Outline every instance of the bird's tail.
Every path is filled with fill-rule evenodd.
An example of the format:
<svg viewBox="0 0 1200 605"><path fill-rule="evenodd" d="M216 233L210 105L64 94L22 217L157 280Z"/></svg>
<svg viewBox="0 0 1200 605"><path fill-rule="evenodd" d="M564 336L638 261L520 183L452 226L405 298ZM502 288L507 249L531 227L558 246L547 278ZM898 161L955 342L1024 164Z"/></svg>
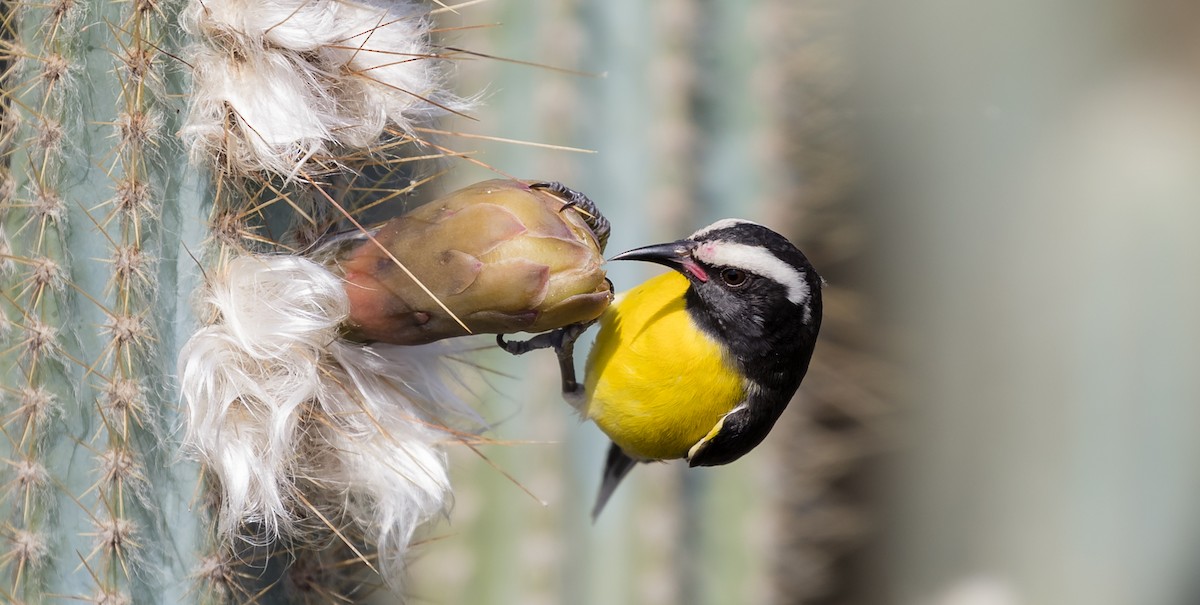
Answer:
<svg viewBox="0 0 1200 605"><path fill-rule="evenodd" d="M609 449L598 496L592 512L593 523L596 520L616 488L623 479L638 462L624 453L614 442Z"/></svg>

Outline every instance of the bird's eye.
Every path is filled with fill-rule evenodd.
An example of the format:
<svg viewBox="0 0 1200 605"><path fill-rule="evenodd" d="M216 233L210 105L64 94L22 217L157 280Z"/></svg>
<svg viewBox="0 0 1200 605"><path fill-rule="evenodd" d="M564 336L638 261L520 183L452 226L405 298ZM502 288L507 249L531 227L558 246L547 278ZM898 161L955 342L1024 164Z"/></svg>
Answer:
<svg viewBox="0 0 1200 605"><path fill-rule="evenodd" d="M721 275L722 280L727 286L734 287L739 287L745 284L747 280L747 273L741 270L732 268L729 268L722 270Z"/></svg>

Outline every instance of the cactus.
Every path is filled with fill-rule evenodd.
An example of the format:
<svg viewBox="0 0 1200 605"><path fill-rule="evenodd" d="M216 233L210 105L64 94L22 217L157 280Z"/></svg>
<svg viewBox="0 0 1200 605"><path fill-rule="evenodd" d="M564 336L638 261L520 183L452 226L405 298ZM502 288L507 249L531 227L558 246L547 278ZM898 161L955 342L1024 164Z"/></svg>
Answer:
<svg viewBox="0 0 1200 605"><path fill-rule="evenodd" d="M182 81L167 54L178 46L170 7L146 1L84 3L64 1L3 3L3 75L0 249L3 272L3 434L0 438L5 486L0 512L3 526L0 598L13 602L39 602L52 596L107 603L184 600L203 533L203 517L193 503L198 468L176 460L170 437L177 407L169 377L180 325L188 319L180 297L197 284L180 244L194 246L203 191L172 134L178 127L174 109Z"/></svg>
<svg viewBox="0 0 1200 605"><path fill-rule="evenodd" d="M304 439L306 462L339 473L343 487L320 484L325 477L288 475L281 481L299 486L283 517L243 515L218 474L178 453L185 419L175 380L175 356L196 328L228 320L228 308L213 300L237 285L239 266L257 277L254 253L299 253L330 229L356 223L363 209L406 195L434 177L413 167L455 153L419 138L421 120L466 106L441 88L441 74L428 41L428 8L418 3L353 1L6 0L0 11L0 403L0 602L37 603L62 599L111 604L360 598L368 584L393 584L413 528L442 508L446 480L436 444L448 434L429 423L442 418L379 405L403 386L407 400L443 403L437 380L442 349L372 349L338 340L337 302L320 309L329 334L308 366L323 376L289 421ZM403 455L430 474L408 487L382 480L377 460ZM344 297L337 277L298 256L276 256L271 269L319 276ZM193 409L187 434L197 444L230 416L207 417ZM339 406L363 406L353 424ZM410 434L428 449L403 452ZM220 368L219 360L182 368ZM342 455L348 446L378 448Z"/></svg>

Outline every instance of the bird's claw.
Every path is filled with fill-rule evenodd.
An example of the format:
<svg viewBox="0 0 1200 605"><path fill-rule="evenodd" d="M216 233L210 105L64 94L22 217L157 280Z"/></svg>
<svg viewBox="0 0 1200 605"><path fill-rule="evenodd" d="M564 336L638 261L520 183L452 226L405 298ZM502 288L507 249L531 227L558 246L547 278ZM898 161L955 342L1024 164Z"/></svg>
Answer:
<svg viewBox="0 0 1200 605"><path fill-rule="evenodd" d="M522 341L517 340L509 341L505 340L503 334L497 334L496 339L498 347L510 354L515 355L522 355L530 351L554 346L549 337L553 332L540 334L528 340Z"/></svg>
<svg viewBox="0 0 1200 605"><path fill-rule="evenodd" d="M566 202L559 211L564 211L569 208L574 208L582 215L584 220L595 236L601 252L605 249L610 234L611 228L609 221L603 216L594 202L581 192L569 188L559 182L537 182L529 184L529 188L545 190Z"/></svg>

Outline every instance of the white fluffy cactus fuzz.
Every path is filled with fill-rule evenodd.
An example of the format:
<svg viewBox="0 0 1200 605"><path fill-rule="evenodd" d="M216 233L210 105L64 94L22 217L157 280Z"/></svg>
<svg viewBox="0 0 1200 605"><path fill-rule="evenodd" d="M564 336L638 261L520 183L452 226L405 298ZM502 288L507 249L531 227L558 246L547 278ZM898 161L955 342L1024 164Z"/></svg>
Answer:
<svg viewBox="0 0 1200 605"><path fill-rule="evenodd" d="M411 135L414 126L435 114L463 109L464 103L443 86L443 75L428 39L427 9L418 3L392 0L192 0L185 11L184 24L197 40L189 61L193 67L194 92L184 132L194 158L217 165L232 174L268 173L294 177L299 171L322 172L338 167L337 157L376 144L385 133L395 136Z"/></svg>
<svg viewBox="0 0 1200 605"><path fill-rule="evenodd" d="M473 414L451 391L444 346L405 347L360 345L339 339L340 325L348 316L349 304L342 281L319 264L297 256L261 256L238 257L213 278L203 298L208 311L221 319L196 333L181 352L179 373L187 407L187 443L215 473L222 488L220 527L229 537L255 527L266 542L282 536L299 543L323 538L333 526L344 538L372 545L392 578L416 527L445 508L449 488L442 445L456 436L448 427L475 421Z"/></svg>

